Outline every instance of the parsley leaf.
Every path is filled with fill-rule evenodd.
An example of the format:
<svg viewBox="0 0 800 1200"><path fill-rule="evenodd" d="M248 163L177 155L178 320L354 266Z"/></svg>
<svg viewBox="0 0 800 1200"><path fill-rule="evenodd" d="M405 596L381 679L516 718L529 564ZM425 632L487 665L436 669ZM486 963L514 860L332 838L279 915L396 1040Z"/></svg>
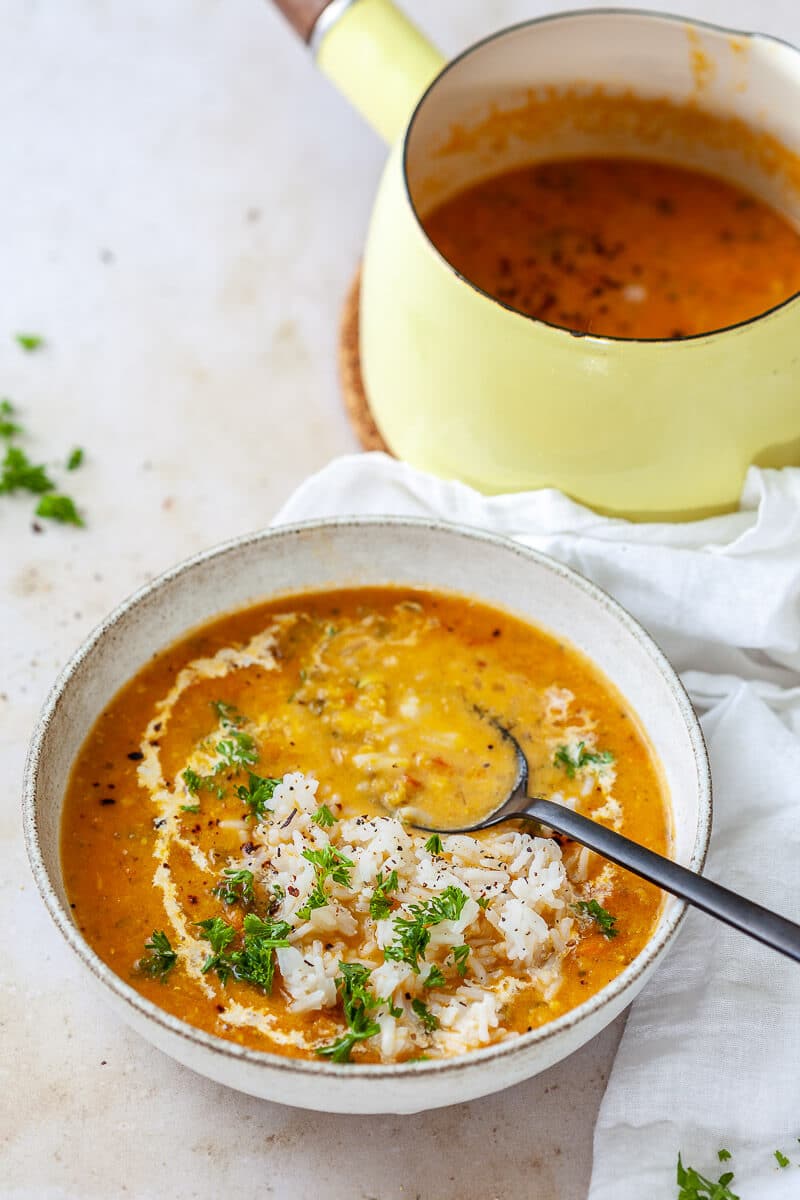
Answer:
<svg viewBox="0 0 800 1200"><path fill-rule="evenodd" d="M405 962L419 974L419 960L424 958L430 939L430 928L445 921L457 921L468 899L466 892L451 884L439 895L425 902L409 905L410 917L399 917L394 920L394 940L385 950L385 958Z"/></svg>
<svg viewBox="0 0 800 1200"><path fill-rule="evenodd" d="M476 901L479 907L484 910L488 909L490 901L486 896L480 896Z"/></svg>
<svg viewBox="0 0 800 1200"><path fill-rule="evenodd" d="M790 1161L789 1158L780 1151L776 1149L774 1152L774 1156L780 1168L784 1168L788 1166Z"/></svg>
<svg viewBox="0 0 800 1200"><path fill-rule="evenodd" d="M84 458L84 451L82 447L75 447L71 452L67 460L66 467L67 471L73 471L80 467Z"/></svg>
<svg viewBox="0 0 800 1200"><path fill-rule="evenodd" d="M199 802L198 804L186 805L180 805L180 811L188 813L196 814L200 812L200 807Z"/></svg>
<svg viewBox="0 0 800 1200"><path fill-rule="evenodd" d="M40 335L29 333L16 333L15 339L20 347L27 352L33 352L40 348L44 343L44 338Z"/></svg>
<svg viewBox="0 0 800 1200"><path fill-rule="evenodd" d="M731 1157L731 1152L727 1149L723 1148L718 1150L717 1154L718 1156L718 1160L721 1162L729 1161Z"/></svg>
<svg viewBox="0 0 800 1200"><path fill-rule="evenodd" d="M684 1167L679 1153L677 1167L677 1182L679 1189L677 1200L740 1200L739 1196L730 1190L729 1185L734 1177L733 1172L727 1172L721 1175L716 1183L703 1176L691 1167Z"/></svg>
<svg viewBox="0 0 800 1200"><path fill-rule="evenodd" d="M14 413L14 407L8 399L2 399L0 402L0 437L7 439L13 437L22 432L22 428L15 422L10 419Z"/></svg>
<svg viewBox="0 0 800 1200"><path fill-rule="evenodd" d="M312 816L311 820L321 828L330 828L336 823L337 819L325 803L321 804L316 813Z"/></svg>
<svg viewBox="0 0 800 1200"><path fill-rule="evenodd" d="M216 895L227 905L240 903L244 906L248 906L254 903L254 880L253 873L247 869L225 868L223 872L223 881L212 889L212 894Z"/></svg>
<svg viewBox="0 0 800 1200"><path fill-rule="evenodd" d="M220 741L216 746L216 753L222 758L218 769L230 768L234 769L255 764L258 759L258 754L253 737L249 733L231 730L229 737Z"/></svg>
<svg viewBox="0 0 800 1200"><path fill-rule="evenodd" d="M385 1002L372 994L367 985L372 970L362 964L339 961L340 972L335 981L340 994L348 1031L331 1044L318 1048L316 1053L338 1063L349 1062L352 1049L357 1043L380 1033L380 1027L371 1014Z"/></svg>
<svg viewBox="0 0 800 1200"><path fill-rule="evenodd" d="M84 522L77 510L74 501L68 495L49 493L42 497L35 510L36 515L43 518L52 519L64 524L70 524L80 527L84 527Z"/></svg>
<svg viewBox="0 0 800 1200"><path fill-rule="evenodd" d="M221 785L217 784L212 776L201 776L191 768L187 768L182 771L181 775L188 791L192 795L198 795L201 790L207 790L215 793L220 800L225 796L225 790Z"/></svg>
<svg viewBox="0 0 800 1200"><path fill-rule="evenodd" d="M244 722L244 718L235 706L221 700L211 701L211 706L214 710L221 724L225 727L231 729L239 729Z"/></svg>
<svg viewBox="0 0 800 1200"><path fill-rule="evenodd" d="M236 935L235 929L220 917L214 917L197 923L202 932L201 937L210 942L212 952L206 960L202 968L202 973L205 974L212 970L216 971L221 983L224 985L231 974L232 966L225 952L227 948Z"/></svg>
<svg viewBox="0 0 800 1200"><path fill-rule="evenodd" d="M165 932L154 930L145 945L146 954L141 957L138 964L138 969L143 973L164 982L177 961L177 953L173 949Z"/></svg>
<svg viewBox="0 0 800 1200"><path fill-rule="evenodd" d="M424 981L424 987L429 988L440 986L444 986L446 982L443 974L439 967L435 965L431 967Z"/></svg>
<svg viewBox="0 0 800 1200"><path fill-rule="evenodd" d="M609 940L617 935L618 931L615 927L617 919L601 906L596 900L592 899L588 901L578 901L574 907L578 911L593 919L599 927L601 933Z"/></svg>
<svg viewBox="0 0 800 1200"><path fill-rule="evenodd" d="M41 494L53 490L55 485L48 477L44 466L32 464L23 450L14 446L9 446L1 465L0 478L0 493L10 493L20 489L29 491L35 494Z"/></svg>
<svg viewBox="0 0 800 1200"><path fill-rule="evenodd" d="M271 993L276 963L274 953L276 948L290 946L286 936L291 932L291 926L284 921L263 920L250 912L244 919L244 939L242 949L230 955L231 968L236 979L250 983L263 989L267 994Z"/></svg>
<svg viewBox="0 0 800 1200"><path fill-rule="evenodd" d="M426 1005L419 998L412 1000L412 1008L414 1012L420 1020L424 1028L427 1032L431 1032L439 1027L439 1021L437 1017L429 1011Z"/></svg>
<svg viewBox="0 0 800 1200"><path fill-rule="evenodd" d="M397 890L399 884L397 870L392 870L390 874L384 879L382 870L378 872L375 887L370 902L369 909L371 918L376 921L387 918L392 910L392 901L388 898L388 894Z"/></svg>
<svg viewBox="0 0 800 1200"><path fill-rule="evenodd" d="M586 750L585 743L582 741L578 743L574 759L570 754L567 745L559 746L554 754L553 766L563 766L568 776L573 779L577 771L591 764L603 765L614 761L614 755L611 751L591 752Z"/></svg>
<svg viewBox="0 0 800 1200"><path fill-rule="evenodd" d="M237 789L237 796L250 808L250 815L260 822L270 810L268 806L277 787L281 783L281 778L266 778L250 773L247 787L240 785Z"/></svg>
<svg viewBox="0 0 800 1200"><path fill-rule="evenodd" d="M442 842L439 834L433 834L427 841L425 844L425 850L434 855L438 855L442 853Z"/></svg>
<svg viewBox="0 0 800 1200"><path fill-rule="evenodd" d="M351 887L351 872L354 862L330 845L319 850L303 850L303 857L315 867L315 883L304 905L296 911L299 919L308 920L313 910L327 906L328 901L324 886L328 878L344 887Z"/></svg>
<svg viewBox="0 0 800 1200"><path fill-rule="evenodd" d="M455 965L457 972L462 978L465 976L467 967L467 960L470 953L470 947L466 944L454 947L452 952Z"/></svg>

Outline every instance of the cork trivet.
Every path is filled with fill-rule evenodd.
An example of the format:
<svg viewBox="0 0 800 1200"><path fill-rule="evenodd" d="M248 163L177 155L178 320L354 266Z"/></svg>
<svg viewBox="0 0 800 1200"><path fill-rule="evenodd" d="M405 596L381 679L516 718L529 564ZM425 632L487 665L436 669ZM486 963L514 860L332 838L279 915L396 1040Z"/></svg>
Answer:
<svg viewBox="0 0 800 1200"><path fill-rule="evenodd" d="M363 449L369 451L379 450L392 454L378 429L371 412L362 377L359 350L359 316L360 268L349 288L343 307L340 321L338 361L340 382L348 419Z"/></svg>

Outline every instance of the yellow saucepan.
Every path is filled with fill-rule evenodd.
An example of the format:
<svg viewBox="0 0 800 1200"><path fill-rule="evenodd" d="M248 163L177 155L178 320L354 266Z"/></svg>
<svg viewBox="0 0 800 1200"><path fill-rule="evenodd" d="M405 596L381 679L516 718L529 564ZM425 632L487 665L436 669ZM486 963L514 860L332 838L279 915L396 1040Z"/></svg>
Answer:
<svg viewBox="0 0 800 1200"><path fill-rule="evenodd" d="M320 67L393 146L375 203L362 270L360 349L364 381L376 422L394 454L441 477L459 478L491 494L553 485L598 510L639 518L686 519L735 506L748 465L781 466L800 463L800 298L732 328L680 340L635 340L579 335L518 313L469 284L436 250L421 227L420 216L467 183L524 161L585 153L637 153L701 165L752 188L800 224L800 52L777 40L630 10L569 13L514 26L474 46L448 65L388 0L281 0L280 6L311 45ZM696 115L683 130L663 131L625 119L624 99L632 94L650 105L669 103ZM569 119L554 120L551 99L571 93L575 99ZM750 131L734 149L730 130Z"/></svg>

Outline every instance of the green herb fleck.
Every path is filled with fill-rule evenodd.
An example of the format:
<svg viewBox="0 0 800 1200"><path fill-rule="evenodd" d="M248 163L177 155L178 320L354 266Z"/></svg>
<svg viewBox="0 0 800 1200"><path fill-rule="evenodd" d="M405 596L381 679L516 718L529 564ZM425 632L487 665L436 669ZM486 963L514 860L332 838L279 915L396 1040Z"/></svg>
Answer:
<svg viewBox="0 0 800 1200"><path fill-rule="evenodd" d="M139 970L150 977L164 982L177 961L177 954L173 949L165 932L154 930L145 945L146 954L141 957L138 964Z"/></svg>
<svg viewBox="0 0 800 1200"><path fill-rule="evenodd" d="M258 754L253 737L249 733L231 730L229 737L220 741L216 746L216 753L220 756L221 762L217 770L228 768L235 769L255 764L258 759Z"/></svg>
<svg viewBox="0 0 800 1200"><path fill-rule="evenodd" d="M74 525L80 527L84 527L84 522L77 510L74 501L68 495L49 493L41 498L35 510L36 515L48 519L53 519L61 523Z"/></svg>
<svg viewBox="0 0 800 1200"><path fill-rule="evenodd" d="M272 799L275 789L281 783L281 778L266 778L250 773L247 787L240 785L237 789L237 797L250 808L250 815L260 822L270 810L268 806Z"/></svg>
<svg viewBox="0 0 800 1200"><path fill-rule="evenodd" d="M427 841L425 844L425 850L433 855L440 855L442 852L442 842L439 834L433 834Z"/></svg>
<svg viewBox="0 0 800 1200"><path fill-rule="evenodd" d="M235 706L221 700L211 701L211 706L215 712L221 724L226 728L239 729L244 722L244 718Z"/></svg>
<svg viewBox="0 0 800 1200"><path fill-rule="evenodd" d="M321 828L330 828L336 823L337 819L325 803L321 804L316 813L312 816L311 820Z"/></svg>
<svg viewBox="0 0 800 1200"><path fill-rule="evenodd" d="M739 1196L730 1190L729 1186L734 1177L734 1172L726 1172L715 1182L703 1176L691 1167L684 1167L679 1153L677 1167L677 1182L679 1189L677 1200L740 1200Z"/></svg>
<svg viewBox="0 0 800 1200"><path fill-rule="evenodd" d="M340 972L336 979L348 1028L347 1032L331 1044L318 1048L316 1053L338 1063L349 1063L352 1049L357 1043L380 1033L380 1027L372 1015L385 1001L374 996L367 986L371 970L360 963L339 962Z"/></svg>
<svg viewBox="0 0 800 1200"><path fill-rule="evenodd" d="M774 1152L774 1156L777 1162L779 1167L784 1168L788 1167L790 1161L788 1157L779 1150L777 1148Z"/></svg>
<svg viewBox="0 0 800 1200"><path fill-rule="evenodd" d="M189 813L196 814L200 812L200 807L199 802L198 804L188 805L181 805L179 809L183 812Z"/></svg>
<svg viewBox="0 0 800 1200"><path fill-rule="evenodd" d="M585 749L585 744L582 740L577 746L576 754L574 758L570 755L568 747L564 745L557 748L552 765L563 766L568 776L573 779L577 771L588 765L594 764L601 765L610 763L614 761L614 755L611 751L591 752Z"/></svg>
<svg viewBox="0 0 800 1200"><path fill-rule="evenodd" d="M384 879L382 870L378 872L375 886L369 905L370 916L376 921L384 919L390 915L393 907L392 902L388 897L389 893L396 891L399 885L397 870L392 870L390 874Z"/></svg>
<svg viewBox="0 0 800 1200"><path fill-rule="evenodd" d="M27 490L37 495L53 490L55 485L48 477L44 466L32 464L23 450L14 446L9 446L0 467L0 493L9 493L19 490Z"/></svg>
<svg viewBox="0 0 800 1200"><path fill-rule="evenodd" d="M0 402L0 437L7 439L13 437L22 432L22 427L10 419L14 413L14 407L8 399L2 399Z"/></svg>
<svg viewBox="0 0 800 1200"><path fill-rule="evenodd" d="M598 926L601 932L608 940L616 936L619 931L615 928L617 919L601 906L595 899L587 901L578 901L574 907L579 911L592 918Z"/></svg>
<svg viewBox="0 0 800 1200"><path fill-rule="evenodd" d="M29 333L16 333L15 339L20 347L27 352L33 352L40 348L44 343L44 338L40 335Z"/></svg>
<svg viewBox="0 0 800 1200"><path fill-rule="evenodd" d="M328 878L344 887L349 887L351 882L350 872L354 865L352 861L333 847L329 846L319 850L303 850L303 857L315 867L315 883L304 905L298 909L296 915L302 920L308 920L315 909L327 906L328 900L324 886Z"/></svg>
<svg viewBox="0 0 800 1200"><path fill-rule="evenodd" d="M484 910L488 909L490 901L487 897L481 896L476 901L479 907Z"/></svg>
<svg viewBox="0 0 800 1200"><path fill-rule="evenodd" d="M227 905L240 903L244 906L250 906L254 901L254 877L252 872L246 869L226 868L223 872L223 881L212 889L212 893L220 898Z"/></svg>
<svg viewBox="0 0 800 1200"><path fill-rule="evenodd" d="M718 1156L718 1160L721 1162L729 1161L731 1157L731 1152L727 1149L723 1148L718 1150L717 1154Z"/></svg>
<svg viewBox="0 0 800 1200"><path fill-rule="evenodd" d="M438 966L434 965L430 969L424 981L424 987L429 988L440 986L444 986L446 982L444 975Z"/></svg>
<svg viewBox="0 0 800 1200"><path fill-rule="evenodd" d="M419 974L419 961L424 958L430 939L430 928L445 921L457 921L468 899L466 892L450 884L439 896L423 903L413 904L409 907L410 917L399 917L394 919L394 940L385 950L385 958L406 962L415 972Z"/></svg>
<svg viewBox="0 0 800 1200"><path fill-rule="evenodd" d="M457 972L462 978L465 976L467 968L467 962L470 952L470 947L466 944L454 947L452 952L455 965Z"/></svg>
<svg viewBox="0 0 800 1200"><path fill-rule="evenodd" d="M414 1012L420 1020L424 1028L427 1032L431 1032L439 1027L439 1022L437 1017L430 1012L425 1004L419 998L412 1000L412 1008Z"/></svg>
<svg viewBox="0 0 800 1200"><path fill-rule="evenodd" d="M74 471L82 465L84 458L84 450L80 447L75 447L71 452L67 460L66 467L67 471Z"/></svg>

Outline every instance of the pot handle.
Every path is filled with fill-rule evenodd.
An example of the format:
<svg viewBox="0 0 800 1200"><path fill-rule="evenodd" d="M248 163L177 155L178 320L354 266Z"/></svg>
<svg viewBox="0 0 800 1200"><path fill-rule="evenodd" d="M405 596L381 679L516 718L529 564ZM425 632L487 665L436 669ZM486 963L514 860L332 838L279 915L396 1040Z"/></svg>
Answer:
<svg viewBox="0 0 800 1200"><path fill-rule="evenodd" d="M388 0L273 0L311 49L319 67L387 142L393 142L403 131L418 100L432 79L441 71L445 60L406 17Z"/></svg>

